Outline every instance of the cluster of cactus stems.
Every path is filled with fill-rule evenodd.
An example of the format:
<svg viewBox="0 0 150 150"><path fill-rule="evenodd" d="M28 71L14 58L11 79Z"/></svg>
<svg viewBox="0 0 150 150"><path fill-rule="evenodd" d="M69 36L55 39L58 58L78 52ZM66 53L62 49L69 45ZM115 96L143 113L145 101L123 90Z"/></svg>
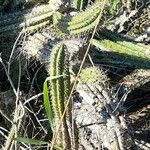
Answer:
<svg viewBox="0 0 150 150"><path fill-rule="evenodd" d="M59 10L54 12L50 9L49 5L38 6L35 10L26 10L22 12L17 12L13 14L9 14L5 16L0 17L0 33L3 33L7 31L10 31L22 28L25 28L25 30L33 31L34 30L42 27L49 23L51 19L51 16L53 16L54 25L64 33L70 35L75 34L79 34L83 32L87 31L95 27L99 21L100 11L101 13L100 4L96 2L94 5L84 11L78 13L73 16L60 13ZM70 92L71 85L70 80L69 66L69 62L67 50L66 45L62 43L56 45L52 50L50 61L50 66L49 73L51 77L57 77L50 80L51 94L52 104L52 108L54 115L54 129L58 127L58 123L60 122L63 115ZM118 53L122 56L129 56L143 61L150 62L150 56L149 52L150 48L149 46L140 45L130 42L125 41L120 39L113 40L106 38L98 40L94 39L90 41L92 45L94 45L102 50ZM65 115L62 121L62 125L60 131L59 129L59 134L58 139L56 139L58 145L63 145L63 148L67 150L71 149L71 136L69 132L68 127L67 120ZM78 11L82 7L82 3L80 6L76 4ZM63 140L60 139L63 138Z"/></svg>
<svg viewBox="0 0 150 150"><path fill-rule="evenodd" d="M33 11L32 9L21 11L23 12L17 12L12 14L8 14L0 17L0 33L5 33L3 32L9 31L26 28L25 29L27 30L24 31L28 31L28 29L32 31L36 30L38 28L43 27L49 23L50 23L51 17L53 15L53 11L51 10L49 5L43 5L37 7ZM60 13L57 10L54 14L55 22L60 30L61 30L65 33L73 34L77 34L88 30L93 28L97 22L100 11L100 9L99 5L96 5L95 3L95 5L83 12L78 13L74 16L72 16L68 15L64 16Z"/></svg>
<svg viewBox="0 0 150 150"><path fill-rule="evenodd" d="M53 21L54 25L64 33L69 34L79 34L83 32L87 31L93 28L99 21L100 8L100 4L96 1L95 4L84 11L76 13L73 17L69 14L63 14L59 12L59 10L54 11L50 10L50 8L49 4L43 5L36 7L33 9L25 10L21 12L16 12L12 14L8 14L0 17L0 34L2 34L7 31L13 31L19 29L24 29L24 31L33 31L37 29L41 28L49 24L53 15ZM108 32L106 33L110 35L105 36L105 32L104 38L101 40L95 40L97 39L92 40L92 44L106 51L114 52L121 55L122 56L128 56L133 59L143 61L144 65L150 66L149 65L149 51L150 47L143 44L138 44L126 41L120 37L116 37L113 33L111 36ZM78 2L77 4L74 6L77 6ZM139 62L138 65L140 64Z"/></svg>

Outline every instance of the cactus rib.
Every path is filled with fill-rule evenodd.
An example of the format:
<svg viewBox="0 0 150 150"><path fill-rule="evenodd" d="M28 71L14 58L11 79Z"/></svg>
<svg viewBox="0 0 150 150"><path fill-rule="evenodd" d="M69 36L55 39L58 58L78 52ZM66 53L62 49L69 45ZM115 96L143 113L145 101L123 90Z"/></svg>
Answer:
<svg viewBox="0 0 150 150"><path fill-rule="evenodd" d="M60 117L58 109L57 94L57 88L56 79L52 79L54 80L51 80L50 85L51 83L51 89L52 101L53 109L55 113L55 117L60 119ZM62 47L62 45L56 45L53 49L50 60L51 60L49 74L50 72L50 76L56 76L56 64L57 56L59 51Z"/></svg>
<svg viewBox="0 0 150 150"><path fill-rule="evenodd" d="M56 82L57 82L57 95L58 97L57 104L58 102L57 106L58 104L59 115L61 116L63 115L64 107L64 81L63 76L59 78L58 78ZM64 63L65 55L64 46L63 44L59 51L57 56L56 65L56 75L63 75L64 69Z"/></svg>

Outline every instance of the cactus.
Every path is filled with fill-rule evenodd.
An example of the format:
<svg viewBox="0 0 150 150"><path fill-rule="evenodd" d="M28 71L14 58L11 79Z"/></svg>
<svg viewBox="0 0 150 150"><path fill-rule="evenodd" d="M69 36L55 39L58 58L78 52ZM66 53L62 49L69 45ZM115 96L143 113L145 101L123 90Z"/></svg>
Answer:
<svg viewBox="0 0 150 150"><path fill-rule="evenodd" d="M122 87L124 90L124 91L128 89L130 91L131 91L142 86L146 83L148 83L150 80L150 70L148 69L135 69L132 73L126 76L122 79L120 80L119 85L122 85Z"/></svg>
<svg viewBox="0 0 150 150"><path fill-rule="evenodd" d="M21 12L21 11L19 12L8 14L0 17L0 33L6 32L9 31L13 31L19 29L23 29L24 27L24 31L33 31L48 24L50 21L50 17L52 16L52 12L49 7L49 5L42 5L37 7L36 7L32 9L28 9Z"/></svg>
<svg viewBox="0 0 150 150"><path fill-rule="evenodd" d="M137 44L130 42L118 40L115 41L107 39L103 39L99 40L93 39L92 41L91 39L91 44L94 45L99 48L103 51L107 51L116 53L123 57L126 57L126 59L132 60L132 65L134 65L136 67L145 67L150 68L150 56L149 54L150 46L147 45Z"/></svg>
<svg viewBox="0 0 150 150"><path fill-rule="evenodd" d="M100 83L99 82L99 81L103 81L106 82L107 78L105 74L99 69L96 67L87 67L89 68L82 69L80 75L80 82L83 84L93 84L91 85L96 84ZM98 74L101 73L101 76Z"/></svg>
<svg viewBox="0 0 150 150"><path fill-rule="evenodd" d="M57 12L54 14L54 22L61 31L65 33L72 34L76 34L92 29L97 23L98 21L99 23L99 17L98 17L100 13L100 8L99 4L94 4L96 5L92 6L83 12L80 12L78 13L74 16L63 16L61 13Z"/></svg>
<svg viewBox="0 0 150 150"><path fill-rule="evenodd" d="M58 76L58 78L54 79L53 78L50 82L51 87L52 105L55 117L55 120L56 130L58 125L59 124L64 112L65 108L66 101L69 96L70 92L70 77L69 70L68 66L69 66L67 59L66 54L67 53L66 48L64 44L58 44L53 48L52 52L50 60L51 60L49 72L50 76ZM62 121L62 129L59 134L59 136L63 135L63 147L69 150L71 147L70 137L67 124L66 121L66 114ZM61 137L57 137L59 138L56 140L58 145L62 144L60 140Z"/></svg>
<svg viewBox="0 0 150 150"><path fill-rule="evenodd" d="M66 14L66 12L63 8L63 4L62 0L58 1L56 7L52 8L55 4L56 0L50 0L48 5L40 6L33 10L26 10L22 12L17 12L13 14L9 14L5 16L0 17L0 33L2 33L19 29L23 29L23 31L33 31L46 25L50 23L51 17L53 15L53 21L57 28L62 32L70 35L79 34L95 27L99 23L101 11L99 2L88 8L85 11L79 12L73 16L70 14ZM59 128L59 123L62 122L61 127L59 130L58 138L56 138L56 145L61 146L67 150L74 149L72 144L77 145L76 143L75 132L73 139L70 138L72 133L73 129L69 129L68 122L67 122L70 118L68 120L67 116L72 108L69 104L68 113L64 113L70 93L71 85L70 79L69 64L69 59L68 54L67 47L64 43L60 43L55 46L52 50L50 61L49 73L50 77L50 83L51 103L48 99L49 104L47 108L52 104L52 111L46 111L49 112L49 120L53 117L54 122L50 122L53 132ZM110 93L102 89L105 86L98 84L102 81L107 81L107 76L102 74L98 68L91 67L81 71L79 80L82 81L81 87L84 92L84 85L85 87L86 94L90 93L92 95L91 98L93 101L92 107L94 103L98 106L95 110L101 115L106 114L108 118L104 115L103 117L106 121L106 125L109 125L109 121L112 120L111 126L109 128L114 124L113 120L119 120L118 115L119 110L116 104L120 101L117 99L113 100L109 95ZM146 62L146 64L149 68L149 46L141 45L126 41L122 39L118 38L111 39L111 37L104 36L105 38L98 40L94 39L90 41L92 44L102 49L103 50L117 53L123 56L130 56L135 64L134 59L142 60L142 62ZM118 136L120 147L124 148L123 144L126 145L128 144L123 142L125 142L126 138L120 139L121 135L125 135L126 133L122 131L128 127L126 126L121 128L119 122L115 121L114 128L115 132L112 131L110 135L108 134L108 138L117 133L120 133L116 136ZM83 1L74 0L75 8L80 11L83 6ZM117 1L109 0L111 4L114 3L111 10L116 10ZM110 140L110 147L114 148L112 143ZM103 135L106 133L109 133L109 129L106 129L106 131ZM102 135L102 140L107 141ZM116 147L117 143L115 140L114 144ZM74 126L74 119L71 126ZM52 7L49 10L49 4ZM140 62L138 65L144 65ZM93 32L93 38L95 32ZM44 88L48 91L48 88ZM78 146L73 146L76 148ZM48 96L48 92L46 93ZM128 145L131 146L131 144Z"/></svg>
<svg viewBox="0 0 150 150"><path fill-rule="evenodd" d="M70 34L76 34L92 29L99 21L99 17L98 17L100 13L100 7L99 3L95 3L95 4L83 12L80 12L75 15L76 16L67 15L65 16L56 10L50 9L50 6L48 5L43 5L39 6L35 9L31 10L33 9L24 10L23 12L18 12L10 14L0 17L0 33L2 33L8 31L13 31L18 29L27 28L23 31L27 31L29 27L30 28L29 31L33 31L38 28L37 27L41 26L39 24L45 25L46 23L43 22L49 22L50 19L54 12L54 22L62 32Z"/></svg>

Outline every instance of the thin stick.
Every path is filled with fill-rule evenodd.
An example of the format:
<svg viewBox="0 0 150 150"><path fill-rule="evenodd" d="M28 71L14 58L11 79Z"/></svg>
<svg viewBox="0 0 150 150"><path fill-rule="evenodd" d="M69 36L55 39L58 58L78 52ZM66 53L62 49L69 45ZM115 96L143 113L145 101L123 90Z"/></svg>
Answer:
<svg viewBox="0 0 150 150"><path fill-rule="evenodd" d="M16 47L17 43L21 36L23 32L21 31L18 36L17 39L16 39L11 52L8 63L8 71L7 69L9 75L10 71L10 67L12 58Z"/></svg>
<svg viewBox="0 0 150 150"><path fill-rule="evenodd" d="M7 77L9 81L15 95L17 98L17 92L13 83L10 76L9 75L8 70L7 70L5 65L0 55L0 61L3 66Z"/></svg>

